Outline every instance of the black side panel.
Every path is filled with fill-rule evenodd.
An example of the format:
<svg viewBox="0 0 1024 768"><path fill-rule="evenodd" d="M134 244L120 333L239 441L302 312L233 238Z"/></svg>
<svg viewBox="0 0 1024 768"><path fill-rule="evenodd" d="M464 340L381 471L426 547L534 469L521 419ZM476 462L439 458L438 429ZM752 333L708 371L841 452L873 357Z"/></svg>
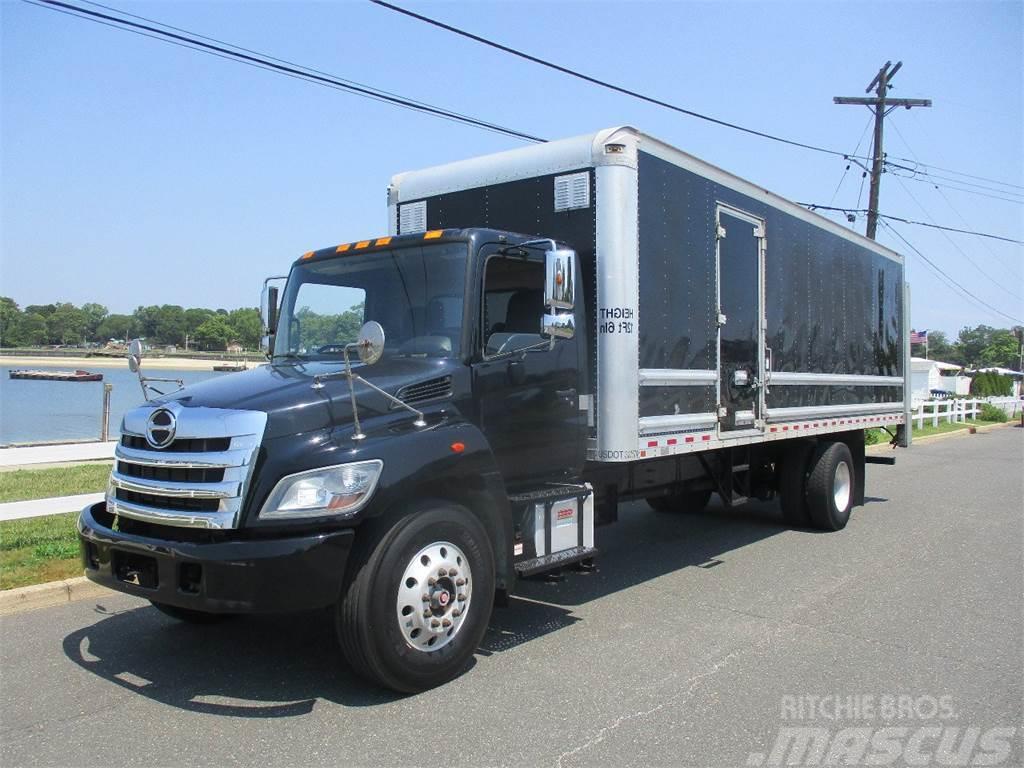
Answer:
<svg viewBox="0 0 1024 768"><path fill-rule="evenodd" d="M518 233L555 238L572 246L579 256L586 299L587 328L597 328L593 310L596 304L595 261L596 244L595 189L594 173L589 169L581 169L439 195L427 199L427 229L486 227ZM554 177L581 171L588 172L591 182L590 207L556 212L554 208ZM592 393L595 370L581 370L580 393ZM591 348L588 360L596 360L595 350ZM597 334L590 334L591 345ZM402 201L402 205L418 201Z"/></svg>
<svg viewBox="0 0 1024 768"><path fill-rule="evenodd" d="M774 371L903 376L901 348L903 266L860 245L642 151L639 156L640 252L640 368L716 368L716 333L715 238L715 205L721 202L765 220L767 241L765 268L767 345L772 351ZM767 396L767 407L840 404L854 402L888 402L901 399L898 389L882 387L845 388L773 385ZM676 397L642 394L640 402L674 404ZM678 387L689 403L693 392L710 390L693 387ZM642 415L658 415L642 406ZM714 411L714 402L699 410Z"/></svg>
<svg viewBox="0 0 1024 768"><path fill-rule="evenodd" d="M648 368L715 370L717 358L716 300L713 199L693 175L641 151L639 158L639 308L639 367ZM693 387L642 387L640 393L640 416L713 412L717 406L714 386ZM704 216L709 199L712 206L710 216Z"/></svg>

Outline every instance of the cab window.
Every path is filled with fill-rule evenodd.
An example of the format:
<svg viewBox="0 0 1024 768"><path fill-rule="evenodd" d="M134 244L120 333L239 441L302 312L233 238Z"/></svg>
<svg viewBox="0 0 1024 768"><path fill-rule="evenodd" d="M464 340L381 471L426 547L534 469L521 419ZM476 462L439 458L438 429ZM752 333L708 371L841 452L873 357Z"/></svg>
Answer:
<svg viewBox="0 0 1024 768"><path fill-rule="evenodd" d="M543 312L544 266L540 261L513 257L493 256L486 263L484 283L483 320L485 356L492 356L539 344L543 341L540 331Z"/></svg>

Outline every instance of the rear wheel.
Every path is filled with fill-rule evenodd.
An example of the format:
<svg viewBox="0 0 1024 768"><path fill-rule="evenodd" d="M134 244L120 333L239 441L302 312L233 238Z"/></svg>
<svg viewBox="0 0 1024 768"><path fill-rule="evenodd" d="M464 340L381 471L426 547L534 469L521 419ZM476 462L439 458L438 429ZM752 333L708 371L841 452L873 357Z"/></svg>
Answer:
<svg viewBox="0 0 1024 768"><path fill-rule="evenodd" d="M697 490L695 491L685 491L664 496L650 497L646 500L651 508L659 512L681 512L692 513L699 512L706 508L710 500L712 490Z"/></svg>
<svg viewBox="0 0 1024 768"><path fill-rule="evenodd" d="M838 531L845 527L849 519L852 508L855 470L851 453L847 445L841 442L820 444L812 459L810 474L807 481L807 504L811 520L815 527L828 531Z"/></svg>
<svg viewBox="0 0 1024 768"><path fill-rule="evenodd" d="M459 505L431 506L403 517L374 544L351 572L336 613L336 626L341 647L352 668L363 677L400 692L419 692L442 684L461 674L482 639L492 611L494 594L494 555L485 529L473 514Z"/></svg>
<svg viewBox="0 0 1024 768"><path fill-rule="evenodd" d="M225 614L220 614L188 609L152 601L150 601L152 606L162 613L177 620L188 623L195 624L211 624L220 622L225 618Z"/></svg>
<svg viewBox="0 0 1024 768"><path fill-rule="evenodd" d="M780 504L784 520L789 525L796 527L807 527L811 521L806 498L806 480L814 445L810 442L798 441L788 446L782 458L779 477L779 488Z"/></svg>

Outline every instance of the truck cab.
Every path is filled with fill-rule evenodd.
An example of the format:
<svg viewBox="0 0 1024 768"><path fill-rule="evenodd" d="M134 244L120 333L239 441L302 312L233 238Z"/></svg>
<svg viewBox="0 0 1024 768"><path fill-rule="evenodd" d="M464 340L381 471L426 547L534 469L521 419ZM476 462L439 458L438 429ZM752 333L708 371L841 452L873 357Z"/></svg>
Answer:
<svg viewBox="0 0 1024 768"><path fill-rule="evenodd" d="M485 631L495 594L512 591L517 573L536 573L593 555L593 493L582 482L590 391L586 309L574 279L580 270L575 252L549 240L486 229L459 229L373 239L308 252L293 264L282 292L265 289L268 364L158 396L126 415L105 502L84 509L78 524L87 576L105 586L147 598L160 610L185 621L212 621L222 614L335 608L339 638L350 663L369 677L399 690L418 690L448 679L464 665Z"/></svg>

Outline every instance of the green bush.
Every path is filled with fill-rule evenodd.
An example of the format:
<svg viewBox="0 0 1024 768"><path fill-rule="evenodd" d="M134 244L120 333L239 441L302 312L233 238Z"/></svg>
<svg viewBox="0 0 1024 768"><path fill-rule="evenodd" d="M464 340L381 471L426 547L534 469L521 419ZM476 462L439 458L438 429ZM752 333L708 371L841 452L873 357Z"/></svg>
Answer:
<svg viewBox="0 0 1024 768"><path fill-rule="evenodd" d="M975 375L971 383L971 395L975 397L1008 396L1012 394L1013 382L1011 377L1000 374L994 371L984 371Z"/></svg>
<svg viewBox="0 0 1024 768"><path fill-rule="evenodd" d="M995 406L990 403L982 403L980 411L979 420L990 422L1006 422L1008 417L1004 410Z"/></svg>

